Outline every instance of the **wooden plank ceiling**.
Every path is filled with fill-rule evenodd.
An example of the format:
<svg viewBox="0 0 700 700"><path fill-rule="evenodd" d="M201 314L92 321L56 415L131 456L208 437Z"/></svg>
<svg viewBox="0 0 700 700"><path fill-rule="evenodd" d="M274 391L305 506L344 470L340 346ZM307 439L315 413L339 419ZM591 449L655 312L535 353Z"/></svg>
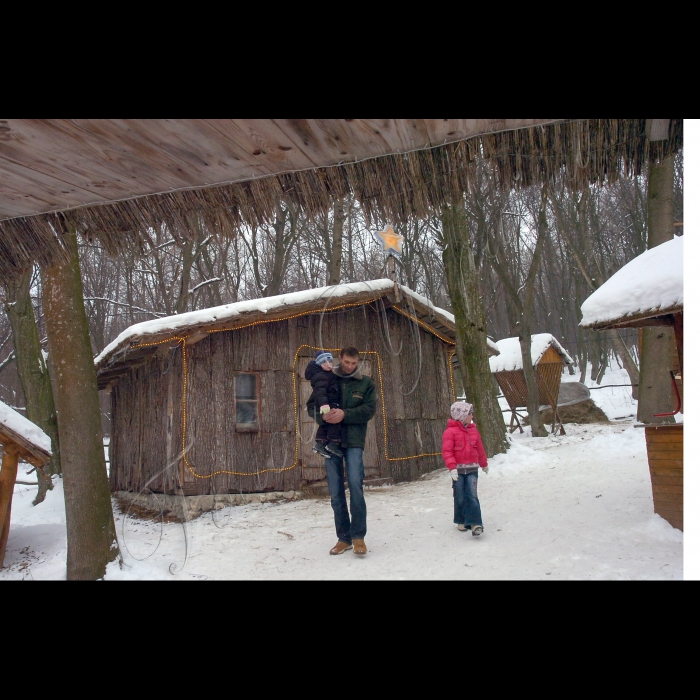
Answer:
<svg viewBox="0 0 700 700"><path fill-rule="evenodd" d="M260 119L57 119L0 119L0 221L95 204L103 204L146 195L237 182L288 172L327 166L432 147L481 135L570 120L540 119Z"/></svg>

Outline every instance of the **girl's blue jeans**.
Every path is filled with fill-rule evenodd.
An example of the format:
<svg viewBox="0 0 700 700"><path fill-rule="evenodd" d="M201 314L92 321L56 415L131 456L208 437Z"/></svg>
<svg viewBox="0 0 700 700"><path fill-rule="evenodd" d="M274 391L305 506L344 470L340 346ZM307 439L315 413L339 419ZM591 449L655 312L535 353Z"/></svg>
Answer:
<svg viewBox="0 0 700 700"><path fill-rule="evenodd" d="M463 524L468 527L474 525L483 525L480 505L477 494L478 471L470 473L458 475L458 480L452 482L454 501L454 524Z"/></svg>

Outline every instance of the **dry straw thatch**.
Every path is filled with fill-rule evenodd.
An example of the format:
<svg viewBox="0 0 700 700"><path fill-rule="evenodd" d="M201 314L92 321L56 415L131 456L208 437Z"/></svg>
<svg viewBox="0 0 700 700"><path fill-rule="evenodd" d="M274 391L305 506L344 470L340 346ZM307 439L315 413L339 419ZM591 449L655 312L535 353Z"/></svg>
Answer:
<svg viewBox="0 0 700 700"><path fill-rule="evenodd" d="M494 163L501 189L528 187L562 177L571 189L580 189L613 181L620 175L639 175L648 159L657 159L682 148L683 119L670 119L667 140L651 142L646 135L648 119L582 119L484 135L431 148L326 167L286 173L231 184L142 196L114 203L80 207L57 213L10 219L0 222L0 279L11 278L35 262L43 266L55 262L63 257L62 234L72 228L89 240L98 240L111 255L126 249L140 250L147 245L147 232L165 225L177 240L192 240L201 224L216 236L234 237L243 226L259 226L274 221L276 205L280 197L311 215L331 209L333 199L350 195L358 201L369 221L401 221L429 216L444 205L460 200L474 183L476 162L486 160Z"/></svg>

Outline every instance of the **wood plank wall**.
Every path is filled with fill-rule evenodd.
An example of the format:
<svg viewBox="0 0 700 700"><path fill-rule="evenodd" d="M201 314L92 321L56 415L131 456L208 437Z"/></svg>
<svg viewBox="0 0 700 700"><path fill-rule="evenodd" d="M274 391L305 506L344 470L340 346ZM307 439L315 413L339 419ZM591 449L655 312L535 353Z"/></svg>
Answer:
<svg viewBox="0 0 700 700"><path fill-rule="evenodd" d="M385 414L379 399L375 418L380 474L396 481L412 480L443 465L440 454L441 439L453 398L447 360L454 347L422 329L416 333L408 319L387 308L388 343L383 318L375 304L329 313L304 316L232 331L214 333L188 349L187 415L187 466L181 458L182 355L179 347L165 345L145 364L124 375L112 390L111 489L137 491L147 488L155 492L175 493L180 488L186 495L299 489L303 485L302 470L296 460L292 373L295 354L302 345L329 348L356 345L359 350L379 353L384 388ZM260 431L236 432L233 400L235 371L260 372ZM313 356L314 349L302 348L300 355ZM366 356L376 368L376 354ZM374 370L379 397L379 369ZM399 458L428 454L411 460ZM385 447L384 415L387 441Z"/></svg>
<svg viewBox="0 0 700 700"><path fill-rule="evenodd" d="M683 530L683 424L645 427L645 434L654 505L654 511L669 522L673 527Z"/></svg>

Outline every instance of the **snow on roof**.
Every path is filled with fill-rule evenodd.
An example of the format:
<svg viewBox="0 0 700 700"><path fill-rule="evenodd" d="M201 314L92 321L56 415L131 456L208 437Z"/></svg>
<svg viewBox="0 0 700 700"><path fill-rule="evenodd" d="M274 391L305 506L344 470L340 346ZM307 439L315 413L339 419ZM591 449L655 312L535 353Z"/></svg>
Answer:
<svg viewBox="0 0 700 700"><path fill-rule="evenodd" d="M33 445L51 454L51 441L48 435L38 426L1 401L0 404L0 423L22 437Z"/></svg>
<svg viewBox="0 0 700 700"><path fill-rule="evenodd" d="M512 371L519 370L523 367L521 350L519 338L513 337L500 340L496 342L500 354L489 358L491 372ZM533 365L538 363L547 349L551 346L559 353L566 364L573 364L573 360L553 335L545 333L531 335L531 354Z"/></svg>
<svg viewBox="0 0 700 700"><path fill-rule="evenodd" d="M123 331L93 359L96 365L130 339L137 340L141 337L167 333L175 333L193 326L234 321L243 314L277 312L287 306L292 307L312 301L326 302L330 308L344 296L357 294L363 292L378 292L380 296L394 288L394 282L389 279L375 280L329 286L229 304L151 320L133 325ZM454 316L449 312L434 306L429 300L403 285L399 285L402 291L433 310L438 320L442 317L454 327ZM489 345L495 350L495 344L489 340Z"/></svg>
<svg viewBox="0 0 700 700"><path fill-rule="evenodd" d="M209 308L155 319L136 324L123 331L116 339L106 346L95 359L95 364L99 363L102 358L108 355L126 339L161 333L175 332L195 325L217 323L235 319L246 313L264 313L308 302L320 300L326 297L330 307L340 297L361 292L393 289L393 282L387 278L373 281L337 285L244 301Z"/></svg>
<svg viewBox="0 0 700 700"><path fill-rule="evenodd" d="M598 325L631 317L637 318L662 314L667 310L683 306L683 237L679 236L644 252L621 268L581 304L582 319L579 325L583 327Z"/></svg>

